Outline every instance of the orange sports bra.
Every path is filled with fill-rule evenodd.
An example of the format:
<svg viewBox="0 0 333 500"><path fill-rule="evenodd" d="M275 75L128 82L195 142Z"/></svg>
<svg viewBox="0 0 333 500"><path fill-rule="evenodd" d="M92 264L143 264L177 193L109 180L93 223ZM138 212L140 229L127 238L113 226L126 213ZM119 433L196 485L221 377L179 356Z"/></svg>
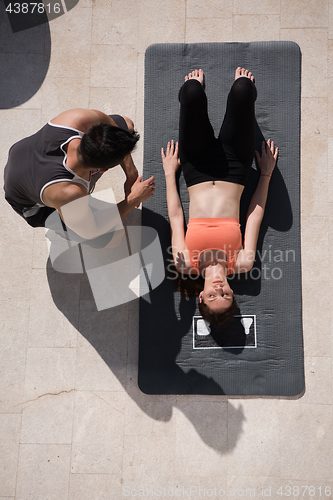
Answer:
<svg viewBox="0 0 333 500"><path fill-rule="evenodd" d="M233 274L238 254L242 246L242 235L240 229L239 219L235 218L193 218L189 220L185 240L186 247L188 251L192 268L191 273L199 272L199 260L200 256L204 251L211 250L222 250L227 254L228 269L227 274Z"/></svg>

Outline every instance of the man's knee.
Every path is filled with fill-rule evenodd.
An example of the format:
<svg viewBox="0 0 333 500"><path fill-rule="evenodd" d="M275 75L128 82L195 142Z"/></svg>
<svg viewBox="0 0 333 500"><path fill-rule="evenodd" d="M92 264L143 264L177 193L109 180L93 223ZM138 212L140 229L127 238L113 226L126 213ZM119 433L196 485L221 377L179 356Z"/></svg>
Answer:
<svg viewBox="0 0 333 500"><path fill-rule="evenodd" d="M129 132L133 133L134 131L134 122L129 118L125 116L123 117L127 125Z"/></svg>

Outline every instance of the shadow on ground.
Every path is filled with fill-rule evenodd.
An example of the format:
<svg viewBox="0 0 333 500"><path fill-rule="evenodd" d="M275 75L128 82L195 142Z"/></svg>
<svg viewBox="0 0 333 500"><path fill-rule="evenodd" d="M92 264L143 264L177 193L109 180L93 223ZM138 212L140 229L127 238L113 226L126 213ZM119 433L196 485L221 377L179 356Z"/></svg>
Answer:
<svg viewBox="0 0 333 500"><path fill-rule="evenodd" d="M159 421L168 421L172 418L173 407L177 407L188 419L206 444L221 453L226 453L234 447L242 430L242 423L245 418L241 405L237 410L227 401L196 396L196 403L186 397L170 395L170 385L172 380L168 381L167 395L146 395L140 391L137 381L139 299L113 308L97 311L94 299L86 273L80 274L59 273L52 268L50 261L47 263L47 276L52 297L56 306L70 322L79 314L78 331L94 348L136 404L150 417ZM192 369L186 373L176 363L176 358L180 351L182 338L188 330L196 306L194 299L183 299L181 321L177 319L174 306L173 291L163 289L166 285L164 281L158 288L158 296L163 297L166 314L173 318L172 339L164 344L165 349L169 349L174 362L170 368L170 376L174 381L175 394L192 392L192 387L199 383L204 394L223 394L222 388L213 380ZM232 413L235 432L227 442L226 429L228 411ZM141 211L132 212L129 225L140 224ZM154 303L145 301L148 307L154 307ZM216 405L212 414L212 404ZM160 341L165 342L165 338Z"/></svg>
<svg viewBox="0 0 333 500"><path fill-rule="evenodd" d="M9 109L21 105L33 97L41 86L46 76L49 67L51 50L51 41L49 25L47 21L47 17L41 25L15 32L13 32L9 17L5 11L5 4L0 1L0 64L1 68L0 77L0 109ZM26 14L20 14L24 22L25 18Z"/></svg>
<svg viewBox="0 0 333 500"><path fill-rule="evenodd" d="M229 401L219 399L219 395L225 395L223 388L216 381L193 368L186 370L186 365L179 363L184 340L191 327L193 316L196 311L196 299L177 294L171 281L166 279L153 292L141 298L140 314L144 321L145 340L141 343L140 363L144 363L145 357L149 358L144 372L145 381L139 380L140 387L145 386L151 387L149 377L154 378L161 369L167 375L153 383L157 388L155 395L145 394L138 388L137 375L139 318L139 299L105 310L97 310L87 274L64 274L56 272L49 262L47 272L50 289L55 305L70 321L75 315L73 309L79 312L79 332L95 349L133 400L149 417L161 421L168 421L172 418L173 407L177 407L188 419L206 444L221 453L226 453L234 447L242 431L242 423L245 418L241 404L237 410ZM276 167L265 214L259 236L258 249L260 253L268 226L280 232L288 231L294 222L288 193L279 169ZM168 223L164 217L149 210L145 209L144 225L152 227L158 232L165 262L167 258L166 250L170 244L170 232ZM232 285L237 295L256 296L260 294L261 285L260 280L237 278ZM253 169L242 200L241 213L241 220L245 218L248 205L258 181L258 173ZM233 431L232 436L217 439L226 424L228 414L233 416ZM135 210L127 218L127 226L141 225L141 211ZM161 313L168 320L165 329L160 317ZM263 137L258 128L257 139L260 143ZM254 265L261 271L260 258ZM212 404L215 404L213 411L215 417L212 422ZM204 397L207 395L215 395L214 399ZM142 349L143 344L147 348L147 341L150 349ZM238 354L242 351L234 350L233 354ZM166 355L161 357L161 350ZM199 393L203 396L193 396ZM72 292L79 289L79 293ZM192 394L192 399L187 398Z"/></svg>

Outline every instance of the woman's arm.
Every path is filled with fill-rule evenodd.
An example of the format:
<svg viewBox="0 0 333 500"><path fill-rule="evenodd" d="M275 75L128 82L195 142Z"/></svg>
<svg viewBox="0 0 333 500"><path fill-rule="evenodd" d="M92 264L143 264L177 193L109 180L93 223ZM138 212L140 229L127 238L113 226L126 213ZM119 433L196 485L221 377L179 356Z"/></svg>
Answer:
<svg viewBox="0 0 333 500"><path fill-rule="evenodd" d="M270 179L275 166L278 154L278 148L274 148L274 142L268 139L267 144L263 141L262 146L262 150L261 157L256 150L256 156L261 173L257 187L249 205L245 229L244 244L244 249L240 251L237 260L235 271L239 273L248 271L252 268L255 259L258 237L261 224L264 214L267 198Z"/></svg>
<svg viewBox="0 0 333 500"><path fill-rule="evenodd" d="M178 158L178 143L174 144L174 141L168 143L166 153L164 155L164 148L161 149L161 153L166 182L167 200L168 213L171 230L171 239L173 258L177 269L181 271L185 271L184 266L184 259L182 255L185 250L185 240L184 217L183 211L178 192L176 182L176 173L180 165L180 161Z"/></svg>
<svg viewBox="0 0 333 500"><path fill-rule="evenodd" d="M174 144L174 141L168 143L166 153L165 155L162 147L161 153L166 182L167 194L167 203L169 220L174 219L176 217L183 217L183 212L177 188L176 181L176 173L180 165L180 161L178 158L178 143Z"/></svg>

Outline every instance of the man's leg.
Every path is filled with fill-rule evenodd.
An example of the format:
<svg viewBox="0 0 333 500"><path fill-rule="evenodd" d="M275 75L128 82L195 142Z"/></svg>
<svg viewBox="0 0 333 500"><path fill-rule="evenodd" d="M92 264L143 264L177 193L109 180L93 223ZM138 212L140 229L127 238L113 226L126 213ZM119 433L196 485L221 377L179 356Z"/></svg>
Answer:
<svg viewBox="0 0 333 500"><path fill-rule="evenodd" d="M126 123L125 117L123 117L120 115L115 114L113 115L109 115L113 120L119 128L121 128L125 130L129 130L127 122Z"/></svg>

